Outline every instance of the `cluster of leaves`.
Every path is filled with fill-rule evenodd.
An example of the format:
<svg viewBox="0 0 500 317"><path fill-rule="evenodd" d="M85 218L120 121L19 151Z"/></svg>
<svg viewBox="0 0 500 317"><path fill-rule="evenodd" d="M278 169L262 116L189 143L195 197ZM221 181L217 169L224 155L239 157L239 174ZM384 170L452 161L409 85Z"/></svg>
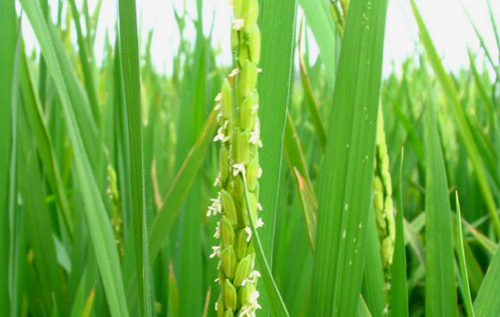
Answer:
<svg viewBox="0 0 500 317"><path fill-rule="evenodd" d="M478 31L481 47L470 53L470 68L452 73L445 70L415 3L411 2L421 41L416 52L382 81L383 48L387 1L353 0L260 1L261 54L259 84L262 149L259 155L263 173L259 188L265 226L255 233L257 267L263 276L258 286L262 297L260 314L278 316L495 316L499 313L500 264L499 241L500 166L500 63L494 58L500 49L496 20L490 7L491 24L498 46L492 53ZM0 181L0 298L1 311L14 316L38 315L47 316L215 316L217 262L209 259L217 219L205 217L218 169L218 150L211 145L217 123L213 101L229 69L216 64L217 53L212 47L212 35L203 33L203 0L196 1L197 20L175 12L181 38L171 75L156 71L151 56L152 31L144 41L146 50L140 55L134 0L119 1L116 42L106 41L102 61L96 61L94 43L100 12L100 2L92 13L86 0L81 8L72 0L51 6L44 0L19 0L23 18L30 21L41 53L26 53L15 0L0 0ZM394 198L396 235L390 282L387 286L372 197L378 113L383 116ZM317 42L320 53L315 63L310 64L309 41ZM306 16L295 35L298 6ZM193 43L184 38L187 26L196 30ZM295 66L301 77L292 77ZM76 34L76 44L71 41L70 34ZM475 55L485 55L484 63Z"/></svg>

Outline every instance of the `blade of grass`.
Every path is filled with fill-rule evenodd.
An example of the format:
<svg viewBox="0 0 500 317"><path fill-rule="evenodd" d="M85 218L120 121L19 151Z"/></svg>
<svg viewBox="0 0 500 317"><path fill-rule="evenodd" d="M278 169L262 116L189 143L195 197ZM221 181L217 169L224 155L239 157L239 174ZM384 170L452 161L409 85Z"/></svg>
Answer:
<svg viewBox="0 0 500 317"><path fill-rule="evenodd" d="M471 50L469 48L468 53L470 68L480 96L486 106L485 107L489 117L489 121L492 126L494 125L494 107L493 102L487 93L483 83L481 80L481 76L476 66L475 57Z"/></svg>
<svg viewBox="0 0 500 317"><path fill-rule="evenodd" d="M403 195L402 176L404 152L402 147L399 165L399 184L396 199L397 199L396 224L396 233L394 257L391 273L392 282L390 292L390 312L391 316L395 316L402 317L409 316L407 277L407 268L406 253L404 237L403 217L404 213L403 208Z"/></svg>
<svg viewBox="0 0 500 317"><path fill-rule="evenodd" d="M431 38L414 0L410 0L413 12L419 28L420 38L427 54L427 57L437 77L448 100L458 132L464 144L470 159L488 210L490 214L497 237L500 236L500 219L497 213L495 201L488 182L488 178L476 144L474 142L473 136L468 123L466 115L458 97L456 89L450 77L446 72L436 51Z"/></svg>
<svg viewBox="0 0 500 317"><path fill-rule="evenodd" d="M324 151L326 144L326 133L324 125L319 112L318 106L316 100L314 96L313 89L310 81L307 72L302 51L302 43L303 25L303 21L301 21L301 24L298 42L298 48L300 71L300 76L304 92L307 102L310 117L313 125L320 145L322 150Z"/></svg>
<svg viewBox="0 0 500 317"><path fill-rule="evenodd" d="M169 265L168 282L169 286L168 291L168 310L171 317L179 317L179 293L176 279L174 274L172 262L170 262Z"/></svg>
<svg viewBox="0 0 500 317"><path fill-rule="evenodd" d="M458 192L455 192L456 200L456 232L455 245L456 251L458 258L459 265L463 287L464 296L463 300L466 311L468 317L475 317L471 296L468 273L464 248L464 242L462 226L462 220L460 207L458 195Z"/></svg>
<svg viewBox="0 0 500 317"><path fill-rule="evenodd" d="M317 213L318 205L317 201L316 196L312 187L310 187L306 179L301 175L299 171L295 167L294 172L294 180L298 191L302 209L304 214L304 218L306 222L306 227L312 251L314 252L316 247L317 220Z"/></svg>
<svg viewBox="0 0 500 317"><path fill-rule="evenodd" d="M393 107L396 115L403 125L408 135L411 144L417 155L419 161L423 167L424 157L423 152L424 152L422 143L417 133L413 124L407 116L401 109L399 105L396 101L393 101Z"/></svg>
<svg viewBox="0 0 500 317"><path fill-rule="evenodd" d="M326 76L329 84L333 87L335 83L335 78L337 67L337 54L338 50L337 43L337 39L334 22L330 14L330 9L327 1L319 0L300 0L299 2L305 14L306 20L309 25L319 47L321 57L325 65L326 71Z"/></svg>
<svg viewBox="0 0 500 317"><path fill-rule="evenodd" d="M10 301L11 316L19 315L21 311L24 292L24 280L26 268L25 256L26 252L27 239L25 235L26 222L24 210L18 204L19 187L18 185L20 176L19 151L19 109L20 100L19 87L19 62L21 53L21 45L20 26L19 26L14 58L13 62L13 66L11 90L11 103L4 105L11 109L11 128L11 142L9 171L8 188L8 207L10 231L9 266L9 288L8 290Z"/></svg>
<svg viewBox="0 0 500 317"><path fill-rule="evenodd" d="M494 257L489 266L478 293L474 302L474 310L477 317L498 316L500 313L500 301L498 301L498 295L500 291L500 252L497 250Z"/></svg>
<svg viewBox="0 0 500 317"><path fill-rule="evenodd" d="M490 0L487 0L488 10L491 24L495 35L495 39L497 46L497 47L500 52L500 36L495 18L495 16L493 8Z"/></svg>
<svg viewBox="0 0 500 317"><path fill-rule="evenodd" d="M75 293L75 297L72 304L70 312L70 317L81 317L85 310L86 304L86 298L87 294L91 293L95 290L95 286L90 286L89 279L89 272L88 274L89 269L87 266L82 273Z"/></svg>
<svg viewBox="0 0 500 317"><path fill-rule="evenodd" d="M417 258L422 266L425 267L425 252L423 243L422 239L417 230L413 227L412 223L408 222L404 217L403 219L403 227L405 245L410 245L414 251Z"/></svg>
<svg viewBox="0 0 500 317"><path fill-rule="evenodd" d="M155 260L158 253L168 238L168 233L172 227L180 212L180 207L184 199L186 198L193 180L202 164L211 141L216 127L216 116L213 110L209 116L197 140L182 165L176 176L163 201L163 208L159 210L151 226L149 233L149 239L150 245L149 252L151 263Z"/></svg>
<svg viewBox="0 0 500 317"><path fill-rule="evenodd" d="M387 1L353 0L350 5L341 53L334 95L334 103L327 138L328 142L319 182L318 199L319 203L316 260L313 277L313 295L310 316L354 316L357 310L363 270L368 215L371 198L377 115L381 75Z"/></svg>
<svg viewBox="0 0 500 317"><path fill-rule="evenodd" d="M500 313L500 301L498 301L498 295L500 291L500 252L498 248L489 266L480 288L478 293L474 302L474 309L476 316L481 317L494 316L498 316Z"/></svg>
<svg viewBox="0 0 500 317"><path fill-rule="evenodd" d="M284 149L285 157L289 166L290 173L295 173L295 169L298 172L311 189L313 185L309 173L305 156L297 131L295 125L291 116L289 112L287 112L285 135L284 136Z"/></svg>
<svg viewBox="0 0 500 317"><path fill-rule="evenodd" d="M208 117L198 138L175 177L163 200L162 209L158 210L149 230L149 251L150 263L152 264L167 241L171 230L180 213L180 208L183 202L186 198L193 183L194 179L206 157L206 154L213 138L217 123L215 111L212 111ZM135 301L135 293L137 290L137 282L136 271L126 279L128 299L130 303Z"/></svg>
<svg viewBox="0 0 500 317"><path fill-rule="evenodd" d="M475 254L474 254L468 241L464 239L463 241L465 256L467 267L467 271L469 279L470 287L472 296L475 297L475 295L479 290L481 284L484 278L484 273Z"/></svg>
<svg viewBox="0 0 500 317"><path fill-rule="evenodd" d="M95 288L93 288L89 294L85 302L84 308L82 312L81 317L90 317L91 315L94 303L95 295Z"/></svg>
<svg viewBox="0 0 500 317"><path fill-rule="evenodd" d="M78 52L83 73L85 87L87 91L94 120L96 123L100 123L100 115L95 84L94 82L92 70L90 62L91 60L89 55L87 46L85 42L84 36L82 30L80 19L80 14L76 5L75 0L69 0L69 3L71 10L77 36Z"/></svg>
<svg viewBox="0 0 500 317"><path fill-rule="evenodd" d="M436 110L430 106L426 112L425 146L426 150L426 199L425 203L426 223L426 289L426 316L456 316L457 310L456 287L455 283L451 220L450 206L448 196L448 187L443 157L437 123Z"/></svg>
<svg viewBox="0 0 500 317"><path fill-rule="evenodd" d="M181 246L180 253L179 280L183 282L179 284L179 316L202 316L202 302L204 286L202 282L202 253L200 253L202 236L202 215L200 211L204 208L202 196L202 180L199 172L193 181L183 208L184 212L179 222L181 234L179 242ZM177 158L184 159L200 134L205 119L207 100L207 65L209 46L203 31L203 1L197 0L197 18L194 22L196 29L195 45L192 58L194 62L185 68L191 73L184 82L184 90L189 91L181 101L182 105L179 121L183 123L178 125L178 135L183 136L183 142L178 142Z"/></svg>
<svg viewBox="0 0 500 317"><path fill-rule="evenodd" d="M113 63L113 80L114 84L113 107L113 119L116 126L114 133L114 138L116 145L115 158L117 169L117 173L119 184L119 189L121 200L122 213L124 220L130 219L132 213L131 190L130 155L120 155L120 153L130 153L129 142L129 133L127 123L127 115L124 97L123 78L121 63L121 58L119 37L116 37L115 44L115 57ZM127 271L123 270L126 277ZM127 227L129 223L124 223Z"/></svg>
<svg viewBox="0 0 500 317"><path fill-rule="evenodd" d="M372 315L369 310L367 305L362 296L360 294L359 298L359 302L357 311L356 316L361 317L371 317Z"/></svg>
<svg viewBox="0 0 500 317"><path fill-rule="evenodd" d="M23 51L21 59L20 74L20 83L23 99L24 112L26 116L31 132L36 142L40 158L44 165L45 174L51 186L56 193L56 198L60 208L62 215L63 222L70 237L73 235L73 224L71 220L70 206L67 198L64 185L47 127L43 116L43 112L38 97L35 93L35 89L28 65L27 59Z"/></svg>
<svg viewBox="0 0 500 317"><path fill-rule="evenodd" d="M51 38L52 46L58 59L62 77L64 81L72 109L75 114L76 120L85 149L96 178L100 175L98 173L97 158L101 152L94 149L98 143L98 128L95 121L94 121L88 97L85 92L83 87L79 81L72 64L67 54L59 32L49 20L43 24L47 27ZM48 92L50 93L53 86L51 81L49 86ZM48 69L48 77L53 76ZM45 65L48 66L45 60Z"/></svg>
<svg viewBox="0 0 500 317"><path fill-rule="evenodd" d="M464 225L468 232L474 236L485 251L487 251L490 255L494 255L497 251L498 249L498 245L477 229L471 224L464 219L462 219L462 221Z"/></svg>
<svg viewBox="0 0 500 317"><path fill-rule="evenodd" d="M50 28L46 23L42 11L38 2L33 0L22 0L21 4L29 19L40 44L42 53L59 95L69 136L73 147L75 168L79 185L85 205L86 217L96 256L112 316L128 316L118 255L112 230L92 169L83 144L81 133L74 111L67 84L63 75L60 57L56 51L57 49L51 34Z"/></svg>
<svg viewBox="0 0 500 317"><path fill-rule="evenodd" d="M10 312L9 291L9 236L10 232L9 223L9 192L10 164L12 133L12 125L11 125L13 77L14 61L14 55L16 46L17 30L15 4L15 0L7 0L5 1L0 1L0 37L2 40L2 45L0 45L0 139L0 288L4 290L0 295L0 305L7 314Z"/></svg>
<svg viewBox="0 0 500 317"><path fill-rule="evenodd" d="M312 250L314 251L316 243L317 213L317 200L310 177L303 150L294 124L290 114L288 111L287 117L284 141L284 152L290 173L292 174L294 182L300 201L306 224L309 239Z"/></svg>
<svg viewBox="0 0 500 317"><path fill-rule="evenodd" d="M362 286L362 292L365 302L373 316L378 317L386 316L385 310L388 306L387 299L387 292L384 281L384 271L382 263L380 241L378 235L375 219L375 212L372 206L370 209L367 226L368 234L366 239L367 246L365 255L366 261L369 265L365 265Z"/></svg>
<svg viewBox="0 0 500 317"><path fill-rule="evenodd" d="M24 295L26 286L25 276L26 276L27 265L26 261L27 239L26 216L24 210L16 207L11 210L16 213L17 216L15 220L13 231L14 241L12 241L13 249L11 253L11 259L10 287L9 292L11 296L10 302L11 316L17 316L21 315ZM17 180L18 176L16 176L16 184ZM17 189L15 194L18 193Z"/></svg>
<svg viewBox="0 0 500 317"><path fill-rule="evenodd" d="M28 132L26 118L20 116L20 124L19 128L21 141L20 148L21 157L20 164L20 189L23 201L26 207L27 225L30 245L35 255L34 261L36 269L39 273L41 289L41 296L44 305L51 314L57 311L64 313L62 299L62 282L59 271L54 243L52 236L53 228L50 217L49 210L45 202L45 193L42 180L41 173L36 162L36 153L33 149L33 142Z"/></svg>
<svg viewBox="0 0 500 317"><path fill-rule="evenodd" d="M127 123L129 140L130 170L132 205L132 213L136 258L136 269L138 273L138 283L140 298L140 310L142 316L152 316L152 296L150 267L148 250L149 246L148 239L147 219L145 205L144 172L142 126L141 87L139 68L139 48L137 31L136 12L135 0L124 0L119 2L119 19L120 57L123 82L124 100L127 116Z"/></svg>
<svg viewBox="0 0 500 317"><path fill-rule="evenodd" d="M297 0L279 0L275 1L260 1L260 17L259 26L262 31L261 39L262 43L273 43L273 45L261 45L261 63L262 73L259 77L258 86L260 106L259 111L261 138L264 146L259 152L260 162L263 174L259 182L260 186L260 203L265 211L262 215L263 220L266 225L260 230L260 235L265 254L271 268L274 240L276 215L278 211L278 202L280 183L280 178L287 108L290 101L290 93L291 89L293 64ZM268 316L266 291L261 301L263 309L261 314Z"/></svg>
<svg viewBox="0 0 500 317"><path fill-rule="evenodd" d="M500 72L498 67L491 54L481 33L477 28L473 20L470 15L468 10L463 7L463 10L469 21L480 43L480 45L484 52L487 58L497 77L498 79L500 76Z"/></svg>
<svg viewBox="0 0 500 317"><path fill-rule="evenodd" d="M272 309L273 316L280 317L288 317L289 314L280 293L274 280L260 239L254 223L254 219L251 214L251 209L249 203L248 193L246 180L243 174L243 180L245 199L246 209L252 233L252 237L256 251L256 256L258 265L262 274L262 276L267 295L269 299L269 303Z"/></svg>

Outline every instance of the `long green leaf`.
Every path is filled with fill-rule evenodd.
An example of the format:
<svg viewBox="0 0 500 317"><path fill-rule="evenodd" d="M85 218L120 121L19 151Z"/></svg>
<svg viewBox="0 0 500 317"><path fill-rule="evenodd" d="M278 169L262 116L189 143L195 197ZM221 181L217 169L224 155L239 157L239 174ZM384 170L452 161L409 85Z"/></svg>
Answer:
<svg viewBox="0 0 500 317"><path fill-rule="evenodd" d="M254 223L254 219L251 214L251 209L249 203L247 186L245 177L243 176L244 189L246 209L250 221L250 225L256 253L257 262L262 274L264 285L272 310L273 316L280 317L288 317L289 314L275 282L272 276L268 260L266 258L263 247Z"/></svg>
<svg viewBox="0 0 500 317"><path fill-rule="evenodd" d="M78 183L84 199L87 222L99 266L111 312L115 316L128 316L118 255L110 222L101 197L99 193L97 184L83 144L81 133L75 115L68 90L67 83L64 79L60 62L60 56L56 51L50 29L45 20L39 3L32 0L22 0L21 4L30 21L38 40L49 71L51 75L60 98L68 133L73 146L76 173Z"/></svg>
<svg viewBox="0 0 500 317"><path fill-rule="evenodd" d="M420 34L420 38L427 54L428 59L444 91L446 96L457 127L458 133L464 144L468 155L474 168L474 172L476 176L487 207L491 217L496 234L500 237L500 219L497 213L496 206L491 189L488 183L488 178L476 144L475 144L473 136L468 123L466 114L461 104L455 87L450 77L446 72L433 44L432 40L414 0L410 0L413 12L419 28Z"/></svg>
<svg viewBox="0 0 500 317"><path fill-rule="evenodd" d="M300 4L304 12L307 21L319 46L320 54L325 65L326 71L326 76L329 84L333 87L335 80L335 76L337 68L337 53L338 49L337 44L337 39L334 22L329 13L330 11L328 1L322 0L299 0Z"/></svg>
<svg viewBox="0 0 500 317"><path fill-rule="evenodd" d="M390 291L390 310L391 316L405 317L409 316L408 305L407 273L406 253L404 237L403 214L403 194L402 179L403 161L404 153L402 148L399 165L400 181L397 193L397 208L395 220L396 220L396 235L394 257L393 263L391 271L392 283Z"/></svg>
<svg viewBox="0 0 500 317"><path fill-rule="evenodd" d="M500 252L498 248L490 264L487 272L474 302L474 308L476 316L481 317L494 316L498 316L500 313L500 303L497 299L500 291Z"/></svg>
<svg viewBox="0 0 500 317"><path fill-rule="evenodd" d="M35 163L36 157L33 147L33 142L29 135L27 123L25 118L21 116L19 129L21 138L20 155L22 158L19 165L21 173L20 178L20 190L23 200L26 205L27 226L29 234L30 245L35 253L35 266L40 275L41 296L45 305L49 312L53 313L57 311L64 314L62 299L61 277L58 270L58 265L56 257L56 252L52 235L53 230L51 221L49 211L45 202L45 192L42 185L42 179L40 171L37 164Z"/></svg>
<svg viewBox="0 0 500 317"><path fill-rule="evenodd" d="M164 198L162 207L155 217L149 230L149 252L150 262L152 265L167 241L171 230L180 213L180 208L187 196L195 178L204 160L217 125L216 112L212 111L208 117L199 136L175 177ZM136 271L126 279L127 292L129 302L134 303L137 289L137 280Z"/></svg>
<svg viewBox="0 0 500 317"><path fill-rule="evenodd" d="M132 197L132 214L135 244L136 262L140 300L141 316L152 316L151 282L149 256L149 250L147 222L145 203L144 174L142 127L141 88L139 68L139 49L137 29L135 0L121 0L119 4L120 57L123 82L124 99L127 115L130 164L131 193Z"/></svg>
<svg viewBox="0 0 500 317"><path fill-rule="evenodd" d="M318 195L319 202L316 259L313 277L313 295L310 316L353 316L357 310L363 270L366 239L366 230L371 196L378 102L380 89L387 1L352 0L350 4L340 58L334 97L334 104L329 127L325 157L321 171Z"/></svg>
<svg viewBox="0 0 500 317"><path fill-rule="evenodd" d="M357 311L356 316L361 317L371 317L372 315L369 310L367 305L362 296L360 295L358 307Z"/></svg>
<svg viewBox="0 0 500 317"><path fill-rule="evenodd" d="M323 151L324 151L326 144L326 133L324 125L319 112L318 106L316 100L314 96L312 85L309 79L302 51L302 29L299 35L298 46L299 61L300 69L300 76L305 96L308 106L309 114L317 136L320 145Z"/></svg>
<svg viewBox="0 0 500 317"><path fill-rule="evenodd" d="M11 153L12 127L12 98L13 84L14 56L16 49L16 43L17 33L15 4L14 0L0 1L0 37L2 40L0 47L0 152L0 259L0 287L4 290L0 295L0 307L3 307L6 313L10 312L9 293L7 290L9 289L9 235L10 231L9 224L9 198L10 162Z"/></svg>
<svg viewBox="0 0 500 317"><path fill-rule="evenodd" d="M97 159L101 151L95 151L96 145L98 141L98 128L92 114L91 108L88 97L74 70L68 55L65 51L65 47L60 36L58 31L50 21L43 24L47 27L51 38L52 46L59 62L60 74L65 83L68 96L72 110L75 115L76 120L87 156L96 178L99 176L97 163ZM53 76L48 69L47 62L48 75ZM53 88L52 84L47 86Z"/></svg>
<svg viewBox="0 0 500 317"><path fill-rule="evenodd" d="M464 225L468 232L472 234L483 248L486 251L491 255L493 255L497 252L498 248L498 245L496 244L486 236L477 229L474 226L463 219L462 220L462 221Z"/></svg>
<svg viewBox="0 0 500 317"><path fill-rule="evenodd" d="M372 207L369 212L367 227L368 233L366 238L367 242L365 261L370 264L365 266L364 271L362 289L363 297L371 313L375 317L381 317L385 315L385 309L388 307L387 298L388 293L385 286L384 275L384 270L382 262L380 241L378 236L376 220L375 219L375 212Z"/></svg>
<svg viewBox="0 0 500 317"><path fill-rule="evenodd" d="M75 27L77 35L77 40L79 48L78 51L83 73L85 86L88 95L93 116L95 121L98 122L100 121L100 117L99 108L94 80L88 50L84 37L80 21L80 16L75 0L70 0L68 5L70 5Z"/></svg>
<svg viewBox="0 0 500 317"><path fill-rule="evenodd" d="M456 227L456 239L455 246L458 259L462 282L463 284L464 304L468 317L474 317L475 315L472 302L467 267L466 263L466 259L464 247L464 242L462 226L462 220L458 194L456 191L456 204L457 208Z"/></svg>
<svg viewBox="0 0 500 317"><path fill-rule="evenodd" d="M199 172L194 179L183 207L184 212L179 222L181 235L179 241L180 246L179 280L183 282L179 284L179 316L202 316L203 285L202 266L202 229L202 215L201 211L205 206L202 197L202 179ZM195 45L192 58L192 64L189 71L193 73L186 76L183 85L180 89L184 90L181 102L181 107L178 128L178 135L183 136L183 141L178 143L177 155L180 164L186 156L200 134L205 119L207 100L207 59L209 43L203 32L203 1L196 0L198 18L194 22L196 29ZM215 279L214 275L211 280Z"/></svg>
<svg viewBox="0 0 500 317"><path fill-rule="evenodd" d="M278 203L283 146L287 108L289 104L292 78L296 12L297 6L296 0L279 0L275 1L260 1L260 28L262 32L262 43L273 43L273 45L261 45L261 63L262 73L259 77L258 87L260 99L259 115L261 131L261 138L264 146L259 152L260 159L263 175L260 181L260 202L266 212L261 214L265 225L260 231L260 235L265 254L269 260L269 264L272 268L272 260L276 215L278 211ZM262 301L263 310L262 314L266 315L267 300L265 296Z"/></svg>
<svg viewBox="0 0 500 317"><path fill-rule="evenodd" d="M294 124L290 113L287 113L287 118L284 142L284 153L290 172L293 176L294 182L301 204L302 209L304 213L304 218L306 222L306 227L312 250L315 250L316 241L317 217L317 200L310 177L304 153Z"/></svg>
<svg viewBox="0 0 500 317"><path fill-rule="evenodd" d="M163 201L163 208L159 210L151 226L149 233L149 240L150 244L149 253L151 263L155 260L160 250L164 245L168 237L168 233L172 227L180 212L180 207L187 195L194 178L202 164L211 141L217 124L215 112L212 110L196 142L183 163L166 195Z"/></svg>
<svg viewBox="0 0 500 317"><path fill-rule="evenodd" d="M20 73L20 82L23 99L23 105L25 114L30 127L31 133L36 140L38 151L45 168L45 172L51 186L56 193L56 198L62 213L62 218L68 233L71 237L73 233L73 224L71 220L70 207L66 194L59 167L58 166L53 147L46 124L43 117L43 113L41 107L38 97L35 92L35 87L29 69L27 59L24 52L21 58Z"/></svg>
<svg viewBox="0 0 500 317"><path fill-rule="evenodd" d="M426 298L426 316L456 316L457 312L456 306L457 302L456 293L451 221L451 213L448 195L448 187L443 157L437 123L436 109L429 107L426 114L425 144L426 150L426 199L425 203L426 221Z"/></svg>
<svg viewBox="0 0 500 317"><path fill-rule="evenodd" d="M487 59L490 63L492 67L495 72L497 77L500 77L500 72L495 60L493 58L492 54L491 54L481 33L476 26L471 17L468 11L464 8L464 11L476 35L485 54ZM494 19L491 20L494 21Z"/></svg>
<svg viewBox="0 0 500 317"><path fill-rule="evenodd" d="M495 34L495 40L497 45L497 49L500 50L500 35L496 21L494 11L490 0L487 0L489 16L490 16L490 20L494 34Z"/></svg>

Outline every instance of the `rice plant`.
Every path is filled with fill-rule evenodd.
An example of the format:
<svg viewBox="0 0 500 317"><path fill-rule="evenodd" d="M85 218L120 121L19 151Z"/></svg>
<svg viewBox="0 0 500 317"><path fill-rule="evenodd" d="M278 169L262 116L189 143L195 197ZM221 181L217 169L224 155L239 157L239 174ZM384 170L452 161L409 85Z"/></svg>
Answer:
<svg viewBox="0 0 500 317"><path fill-rule="evenodd" d="M493 41L478 29L473 18L469 21L480 45L469 47L469 64L459 69L447 68L433 40L433 30L419 10L420 1L408 0L419 37L414 53L383 75L384 55L388 0L238 0L217 2L213 7L201 0L170 1L177 28L164 35L156 29L144 31L138 13L143 3L132 0L119 0L113 12L103 11L104 1L1 0L0 5L0 281L0 316L195 316L212 317L293 316L500 316L500 254L497 249L500 235L500 95L500 40L494 3L484 0ZM179 41L166 70L156 62L153 41L175 34ZM206 18L229 7L223 42L214 42L214 28L206 29ZM102 48L97 43L103 17L111 18L115 27L107 29ZM231 58L224 58L223 50L231 51Z"/></svg>

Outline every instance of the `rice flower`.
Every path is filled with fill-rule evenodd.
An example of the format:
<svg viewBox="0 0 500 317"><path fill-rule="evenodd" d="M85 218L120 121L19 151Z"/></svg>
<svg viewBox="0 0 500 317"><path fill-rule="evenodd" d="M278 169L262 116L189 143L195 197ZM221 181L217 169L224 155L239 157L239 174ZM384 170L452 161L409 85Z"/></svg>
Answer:
<svg viewBox="0 0 500 317"><path fill-rule="evenodd" d="M378 233L381 244L382 259L385 271L388 273L393 260L395 237L395 210L392 197L392 185L391 176L389 172L389 159L387 151L386 139L384 129L383 115L379 108L376 141L375 174L373 184L373 193L374 207ZM386 282L389 282L389 277L386 273Z"/></svg>
<svg viewBox="0 0 500 317"><path fill-rule="evenodd" d="M260 273L255 270L255 254L250 226L250 221L254 222L256 228L264 225L258 213L262 208L258 201L259 193L258 180L262 173L259 163L258 151L262 144L260 137L260 126L258 117L259 99L256 87L259 70L257 65L260 59L260 31L257 24L259 5L257 0L235 0L233 4L234 16L232 27L232 47L235 66L222 85L221 92L216 99L219 125L214 141L220 143L219 164L219 172L214 184L220 190L207 212L207 216L215 216L219 217L214 236L219 240L219 245L212 247L213 251L211 257L219 257L218 276L217 280L221 288L221 293L215 307L218 317L228 316L249 317L256 315L256 311L261 307L258 302L259 294L257 290L257 283ZM251 219L249 219L246 208L243 177L246 179Z"/></svg>

